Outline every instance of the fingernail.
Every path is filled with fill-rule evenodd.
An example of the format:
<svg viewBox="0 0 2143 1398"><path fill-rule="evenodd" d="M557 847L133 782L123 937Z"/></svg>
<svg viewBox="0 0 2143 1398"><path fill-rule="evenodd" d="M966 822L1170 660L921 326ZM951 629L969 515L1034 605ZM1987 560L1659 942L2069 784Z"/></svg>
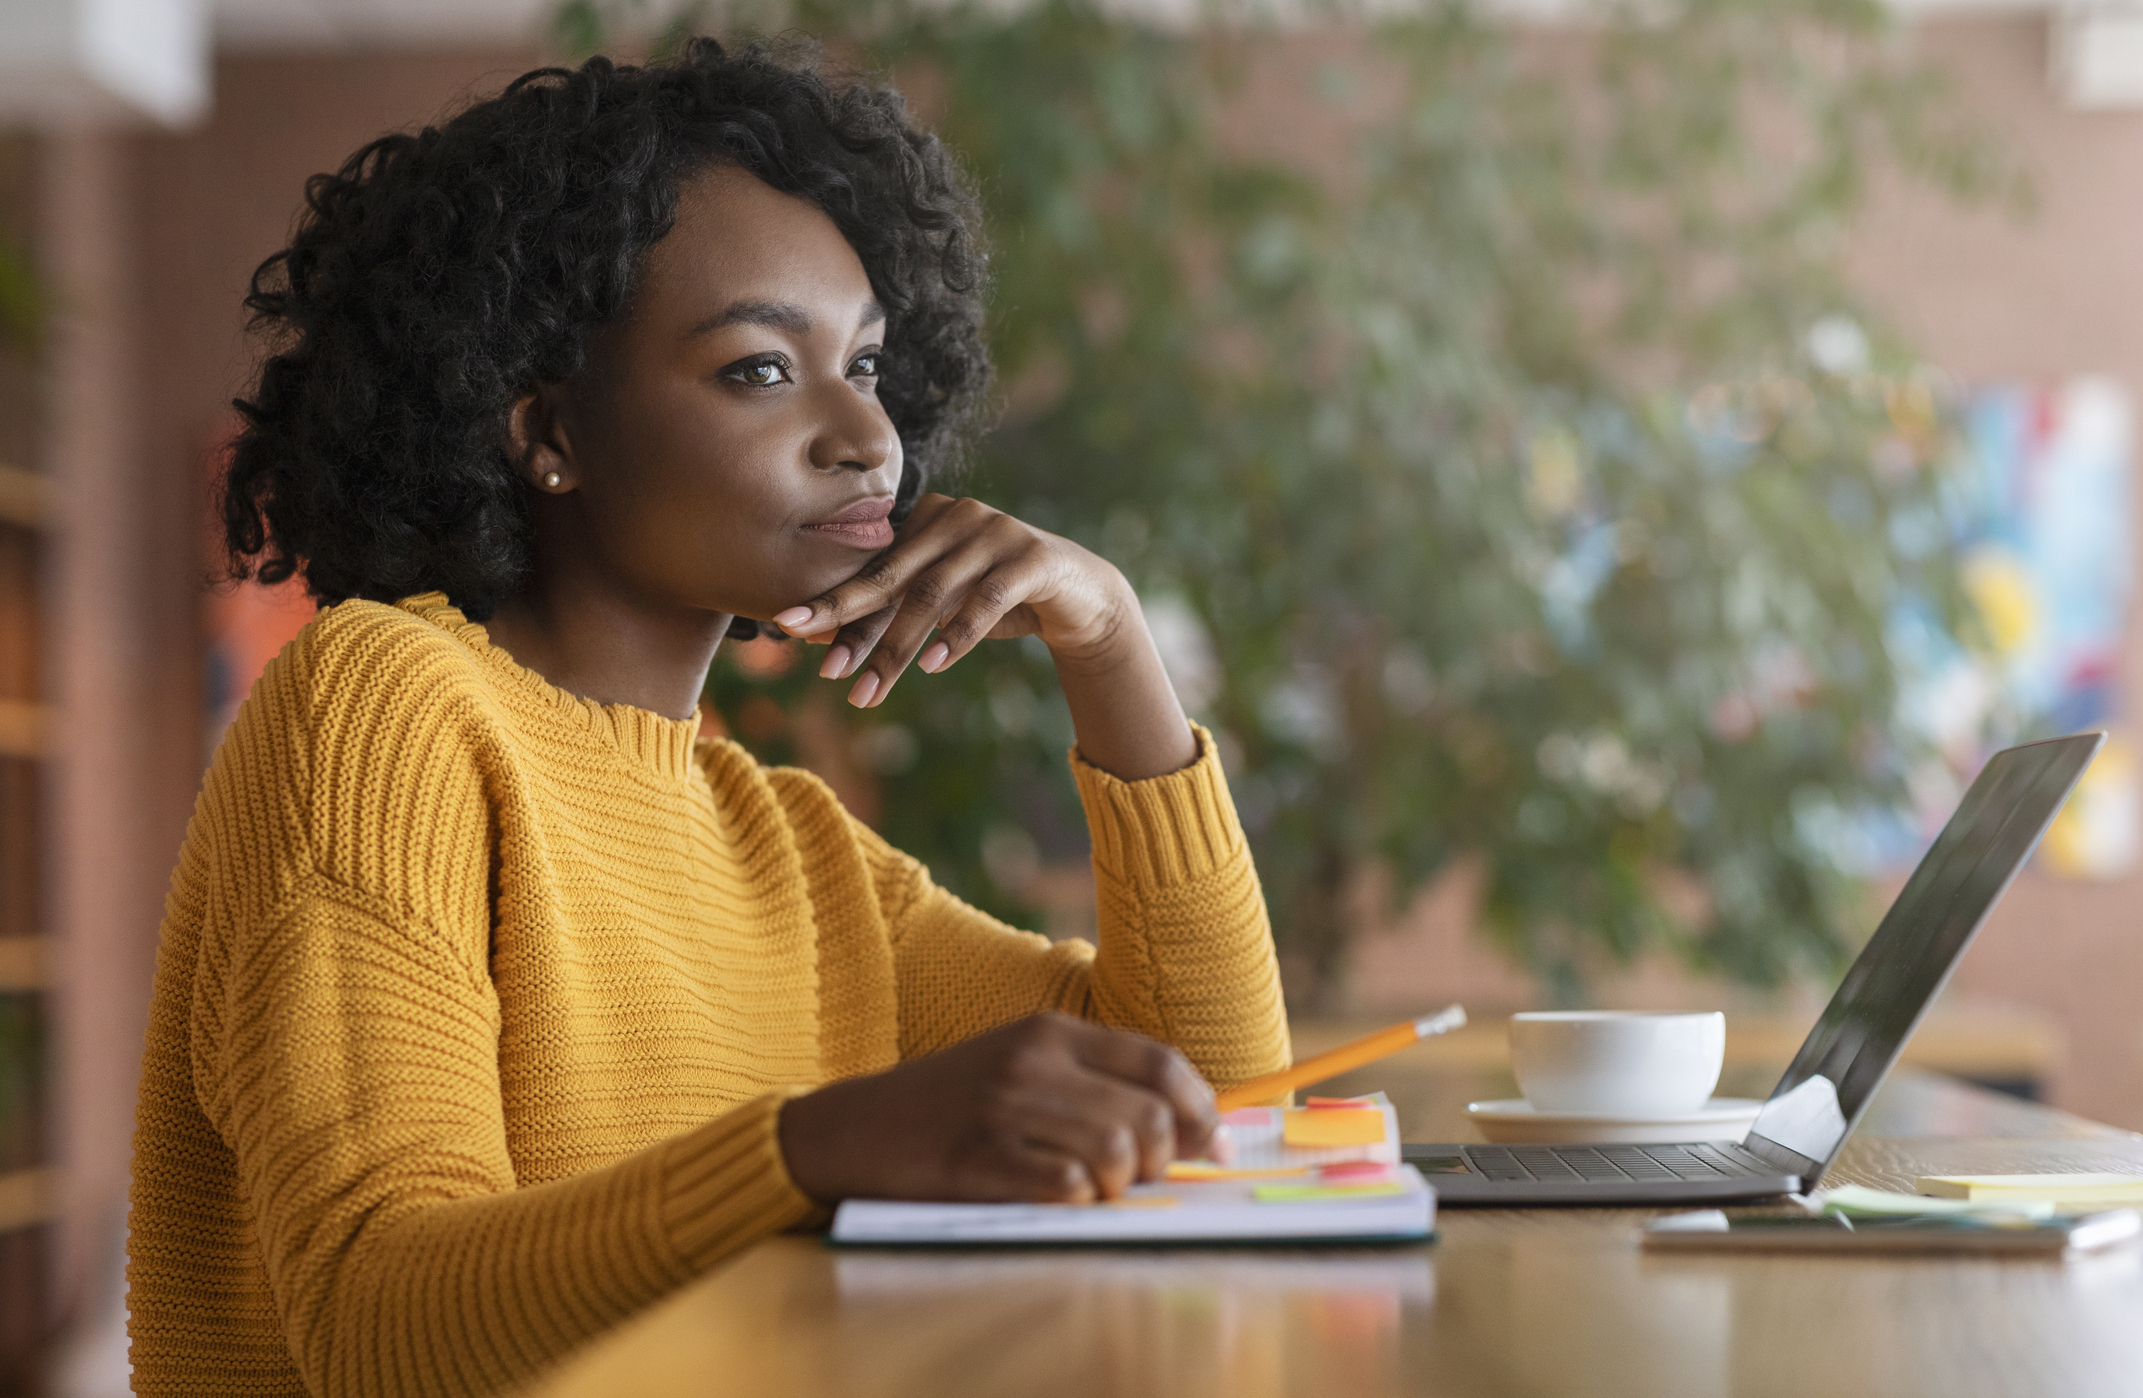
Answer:
<svg viewBox="0 0 2143 1398"><path fill-rule="evenodd" d="M831 679L839 678L850 660L850 649L844 645L833 645L829 651L818 672L820 677Z"/></svg>
<svg viewBox="0 0 2143 1398"><path fill-rule="evenodd" d="M1208 1154L1215 1163L1223 1166L1232 1164L1236 1157L1236 1147L1232 1134L1226 1124L1216 1127L1208 1147Z"/></svg>
<svg viewBox="0 0 2143 1398"><path fill-rule="evenodd" d="M860 708L867 707L878 691L880 680L876 672L870 672L863 675L853 688L848 701L854 706Z"/></svg>
<svg viewBox="0 0 2143 1398"><path fill-rule="evenodd" d="M798 606L779 613L772 618L775 624L788 631L793 631L810 619L813 613L810 607Z"/></svg>
<svg viewBox="0 0 2143 1398"><path fill-rule="evenodd" d="M918 660L919 667L926 673L934 673L947 662L949 655L949 646L941 641L935 643L927 649Z"/></svg>

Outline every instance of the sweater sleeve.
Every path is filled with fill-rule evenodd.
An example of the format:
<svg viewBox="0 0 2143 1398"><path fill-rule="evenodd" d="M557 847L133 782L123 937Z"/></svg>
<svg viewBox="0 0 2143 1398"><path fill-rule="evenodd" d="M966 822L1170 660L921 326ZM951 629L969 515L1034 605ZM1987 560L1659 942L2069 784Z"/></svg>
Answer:
<svg viewBox="0 0 2143 1398"><path fill-rule="evenodd" d="M783 1094L769 1094L608 1168L520 1189L508 1156L498 1071L499 1007L488 982L433 929L414 925L363 893L315 875L298 880L263 927L205 944L194 1004L195 1077L206 1114L232 1150L283 1331L312 1394L491 1393L519 1380L748 1243L807 1218L813 1208L788 1179L774 1134Z"/></svg>
<svg viewBox="0 0 2143 1398"><path fill-rule="evenodd" d="M1200 729L1200 758L1183 771L1140 781L1124 782L1087 763L1074 750L1071 760L1092 836L1099 948L1080 942L1058 943L1012 930L937 887L916 869L911 893L895 911L893 929L904 1057L930 1051L1026 1014L1054 1008L1173 1044L1220 1088L1285 1066L1291 1060L1286 1017L1262 890L1209 734Z"/></svg>

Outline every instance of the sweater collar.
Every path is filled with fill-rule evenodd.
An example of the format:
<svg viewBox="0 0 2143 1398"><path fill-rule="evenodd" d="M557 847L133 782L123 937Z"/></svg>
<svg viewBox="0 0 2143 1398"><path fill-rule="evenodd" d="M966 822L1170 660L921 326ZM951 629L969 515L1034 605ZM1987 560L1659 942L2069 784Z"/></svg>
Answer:
<svg viewBox="0 0 2143 1398"><path fill-rule="evenodd" d="M441 591L408 596L395 605L455 637L479 657L507 693L521 698L530 706L553 715L572 731L584 733L616 749L627 761L669 778L687 779L696 768L692 755L699 730L698 719L673 719L626 703L604 705L561 689L520 663L490 640L485 626L468 620Z"/></svg>

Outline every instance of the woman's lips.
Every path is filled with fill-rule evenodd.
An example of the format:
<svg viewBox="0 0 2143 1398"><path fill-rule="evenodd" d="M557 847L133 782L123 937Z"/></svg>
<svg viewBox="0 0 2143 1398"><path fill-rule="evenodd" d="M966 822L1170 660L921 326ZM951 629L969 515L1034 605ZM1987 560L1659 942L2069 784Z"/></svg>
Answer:
<svg viewBox="0 0 2143 1398"><path fill-rule="evenodd" d="M888 519L894 504L892 496L876 496L857 502L822 520L804 525L804 532L858 548L875 551L890 546L896 534Z"/></svg>

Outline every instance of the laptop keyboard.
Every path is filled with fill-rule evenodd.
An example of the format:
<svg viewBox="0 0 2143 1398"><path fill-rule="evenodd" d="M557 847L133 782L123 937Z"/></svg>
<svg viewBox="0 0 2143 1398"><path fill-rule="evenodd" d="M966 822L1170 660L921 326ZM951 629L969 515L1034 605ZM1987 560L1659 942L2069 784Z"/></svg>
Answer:
<svg viewBox="0 0 2143 1398"><path fill-rule="evenodd" d="M1538 1181L1661 1182L1747 1176L1751 1170L1709 1145L1692 1144L1636 1146L1470 1146L1463 1149L1467 1165L1489 1179L1500 1181Z"/></svg>

